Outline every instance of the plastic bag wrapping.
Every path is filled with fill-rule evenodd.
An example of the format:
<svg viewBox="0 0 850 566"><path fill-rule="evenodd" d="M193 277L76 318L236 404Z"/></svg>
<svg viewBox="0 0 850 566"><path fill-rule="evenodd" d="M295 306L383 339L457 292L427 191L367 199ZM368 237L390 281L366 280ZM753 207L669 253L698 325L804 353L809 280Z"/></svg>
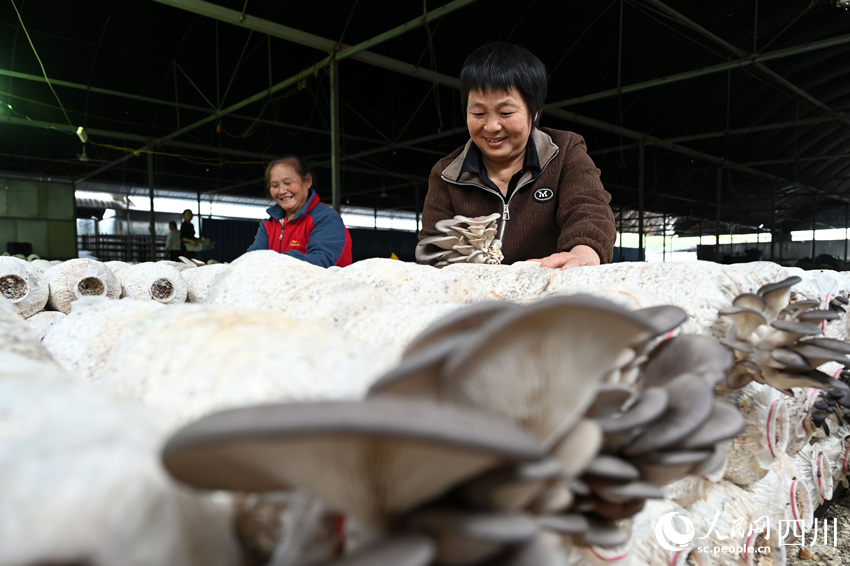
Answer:
<svg viewBox="0 0 850 566"><path fill-rule="evenodd" d="M183 264L187 269L180 270L180 274L187 286L187 301L194 303L202 303L206 301L206 297L210 287L215 281L217 277L225 273L229 270L229 264L221 264L221 263L192 268Z"/></svg>
<svg viewBox="0 0 850 566"><path fill-rule="evenodd" d="M49 287L46 279L41 271L24 260L11 256L0 256L0 296L4 296L24 318L28 318L43 309L47 303L49 295Z"/></svg>
<svg viewBox="0 0 850 566"><path fill-rule="evenodd" d="M179 271L168 265L161 263L146 262L130 266L120 271L118 275L122 289L122 297L144 300L153 300L165 304L177 304L185 302L188 290L187 285Z"/></svg>
<svg viewBox="0 0 850 566"><path fill-rule="evenodd" d="M771 387L750 383L737 398L737 404L747 423L745 430L732 442L725 474L725 478L741 486L746 486L764 477L772 464L780 455L786 453L790 431L789 415L784 394Z"/></svg>
<svg viewBox="0 0 850 566"><path fill-rule="evenodd" d="M84 296L102 296L111 299L119 299L121 292L121 285L114 273L101 262L85 258L77 258L62 263L50 269L44 274L49 284L50 294L47 305L51 309L60 311L66 314L70 312L72 302Z"/></svg>

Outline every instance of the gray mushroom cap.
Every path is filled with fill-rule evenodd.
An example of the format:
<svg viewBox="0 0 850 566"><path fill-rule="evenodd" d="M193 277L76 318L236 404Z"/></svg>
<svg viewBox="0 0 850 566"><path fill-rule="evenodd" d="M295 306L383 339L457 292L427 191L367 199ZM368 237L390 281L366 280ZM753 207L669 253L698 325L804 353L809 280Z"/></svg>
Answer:
<svg viewBox="0 0 850 566"><path fill-rule="evenodd" d="M732 306L745 308L754 310L761 313L766 309L766 304L764 298L760 295L752 293L742 293L734 298L732 302Z"/></svg>
<svg viewBox="0 0 850 566"><path fill-rule="evenodd" d="M817 324L826 321L838 320L840 317L839 313L829 310L812 309L802 312L796 317L799 321Z"/></svg>
<svg viewBox="0 0 850 566"><path fill-rule="evenodd" d="M350 555L325 564L324 566L373 566L378 565L407 566L428 566L432 564L436 554L436 545L431 538L420 534L405 533L388 538L382 539Z"/></svg>
<svg viewBox="0 0 850 566"><path fill-rule="evenodd" d="M643 374L642 383L644 387L660 386L669 382L672 378L685 372L702 376L712 385L720 381L732 366L734 362L733 355L715 340L706 336L683 334L665 341L658 345L649 355Z"/></svg>
<svg viewBox="0 0 850 566"><path fill-rule="evenodd" d="M755 348L747 342L743 341L739 339L728 336L720 340L720 344L721 344L730 348L737 351L749 354L755 352Z"/></svg>
<svg viewBox="0 0 850 566"><path fill-rule="evenodd" d="M620 415L599 420L599 424L602 431L606 436L627 433L654 420L665 411L668 403L668 394L665 389L658 387L649 387L639 392L636 402Z"/></svg>
<svg viewBox="0 0 850 566"><path fill-rule="evenodd" d="M664 498L664 494L656 484L650 482L635 480L636 481L601 483L591 482L590 485L595 495L608 502L618 504L624 504L636 500L643 500L652 498L656 499L660 499Z"/></svg>
<svg viewBox="0 0 850 566"><path fill-rule="evenodd" d="M619 457L609 454L599 454L584 471L584 478L587 482L589 477L610 480L616 480L625 481L636 480L640 478L640 472L636 467L627 461Z"/></svg>
<svg viewBox="0 0 850 566"><path fill-rule="evenodd" d="M444 362L458 344L454 336L440 341L429 342L427 346L416 349L414 353L402 359L400 364L383 375L370 386L367 396L372 397L388 395L399 395L438 400L441 396L442 385L441 374Z"/></svg>
<svg viewBox="0 0 850 566"><path fill-rule="evenodd" d="M619 546L626 543L629 539L629 533L620 528L608 521L591 518L588 522L588 528L585 533L573 538L580 543L598 546L604 548L609 548Z"/></svg>
<svg viewBox="0 0 850 566"><path fill-rule="evenodd" d="M653 322L655 327L654 334L656 336L672 331L688 320L688 316L686 311L678 306L670 305L657 305L659 306L648 307L638 310L639 313L646 316Z"/></svg>
<svg viewBox="0 0 850 566"><path fill-rule="evenodd" d="M579 513L566 513L562 514L558 514L540 515L535 517L540 529L562 534L580 534L584 532L588 529L588 521L586 517Z"/></svg>
<svg viewBox="0 0 850 566"><path fill-rule="evenodd" d="M797 342L798 345L812 345L832 350L844 354L850 355L850 343L840 340L824 337L815 337L813 338L808 338Z"/></svg>
<svg viewBox="0 0 850 566"><path fill-rule="evenodd" d="M679 450L670 452L652 452L632 461L641 470L642 476L645 480L660 486L665 485L679 479L710 459L714 454L713 450Z"/></svg>
<svg viewBox="0 0 850 566"><path fill-rule="evenodd" d="M516 423L533 432L547 445L551 445L582 416L594 398L597 385L612 365L611 352L618 352L654 326L645 317L598 298L584 295L551 297L493 317L468 341L462 343L447 361L444 370L447 398L456 403L475 406Z"/></svg>
<svg viewBox="0 0 850 566"><path fill-rule="evenodd" d="M763 373L753 378L789 395L793 395L793 387L811 387L828 390L835 389L844 392L850 391L850 387L843 382L817 370L811 370L799 373L791 373L778 370Z"/></svg>
<svg viewBox="0 0 850 566"><path fill-rule="evenodd" d="M634 395L633 388L618 384L606 383L601 383L597 390L596 396L585 414L586 418L601 419L609 418L617 414Z"/></svg>
<svg viewBox="0 0 850 566"><path fill-rule="evenodd" d="M798 276L791 276L781 281L764 285L756 292L763 297L769 310L774 313L781 311L789 302L792 292L791 288L796 284L802 281L802 278Z"/></svg>
<svg viewBox="0 0 850 566"><path fill-rule="evenodd" d="M557 459L546 458L538 461L521 463L505 468L496 469L470 480L459 489L460 497L478 507L503 511L516 511L526 508L549 486L564 476L564 468Z"/></svg>
<svg viewBox="0 0 850 566"><path fill-rule="evenodd" d="M389 397L358 402L301 403L289 405L265 405L216 413L186 426L171 437L163 449L162 460L167 470L177 479L199 487L245 491L267 491L299 485L323 499L329 506L346 511L378 530L386 527L391 518L441 494L456 485L491 468L511 461L536 460L544 456L540 443L532 435L506 422L491 418L476 411L410 399Z"/></svg>
<svg viewBox="0 0 850 566"><path fill-rule="evenodd" d="M792 320L777 320L769 324L774 330L763 338L759 345L759 349L770 349L784 346L793 342L803 336L815 336L823 333L818 325Z"/></svg>
<svg viewBox="0 0 850 566"><path fill-rule="evenodd" d="M492 317L509 310L519 308L518 304L506 301L482 301L455 310L437 320L427 327L412 339L404 349L403 357L409 356L422 349L432 345L436 342L456 338L460 335L471 330L475 330Z"/></svg>
<svg viewBox="0 0 850 566"><path fill-rule="evenodd" d="M449 534L472 540L511 544L531 540L539 531L538 522L524 513L484 511L468 511L445 508L433 508L420 511L413 515L408 523L409 527L432 533Z"/></svg>
<svg viewBox="0 0 850 566"><path fill-rule="evenodd" d="M820 303L815 300L807 299L790 303L779 312L778 318L783 319L796 318L805 312L818 307Z"/></svg>
<svg viewBox="0 0 850 566"><path fill-rule="evenodd" d="M638 498L634 499L625 499L621 502L612 502L601 499L594 501L592 505L592 513L605 519L615 521L632 517L641 511L645 505L646 498Z"/></svg>
<svg viewBox="0 0 850 566"><path fill-rule="evenodd" d="M722 316L731 320L734 326L735 336L738 340L745 340L761 325L766 324L767 320L761 312L749 308L739 307L729 307L718 310L718 315Z"/></svg>
<svg viewBox="0 0 850 566"><path fill-rule="evenodd" d="M705 423L675 446L677 449L696 450L713 448L715 444L738 435L746 426L746 420L737 408L720 401L715 401L712 415Z"/></svg>
<svg viewBox="0 0 850 566"><path fill-rule="evenodd" d="M408 528L427 532L434 538L437 544L436 564L450 566L474 565L493 557L509 545L515 545L532 540L540 531L537 522L527 515L519 513L462 511L451 509L435 508L416 512L408 522Z"/></svg>
<svg viewBox="0 0 850 566"><path fill-rule="evenodd" d="M624 448L624 453L632 456L644 454L671 446L695 431L710 417L714 407L714 397L712 387L701 378L692 374L682 374L665 386L669 399L667 406L662 416L650 423Z"/></svg>
<svg viewBox="0 0 850 566"><path fill-rule="evenodd" d="M504 555L487 564L488 566L572 566L574 563L561 548L542 537L538 536L533 540L521 545L517 548L508 550Z"/></svg>
<svg viewBox="0 0 850 566"><path fill-rule="evenodd" d="M560 439L554 445L551 450L552 457L557 458L561 464L567 477L573 478L579 475L590 463L599 451L603 441L603 432L598 422L590 419L581 419Z"/></svg>
<svg viewBox="0 0 850 566"><path fill-rule="evenodd" d="M781 348L771 350L770 355L772 359L784 365L786 370L793 371L806 371L814 367L805 357L791 349Z"/></svg>

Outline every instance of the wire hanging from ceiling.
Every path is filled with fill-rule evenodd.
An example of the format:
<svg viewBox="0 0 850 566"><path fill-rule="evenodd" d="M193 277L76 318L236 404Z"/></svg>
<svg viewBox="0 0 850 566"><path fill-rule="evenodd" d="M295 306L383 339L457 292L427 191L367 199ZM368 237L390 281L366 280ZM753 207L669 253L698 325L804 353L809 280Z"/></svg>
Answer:
<svg viewBox="0 0 850 566"><path fill-rule="evenodd" d="M17 16L19 22L38 62L46 82L57 101L63 113L68 124L72 127L74 126L67 113L46 72L45 68L28 31L24 23L21 15L14 1L15 0L10 0Z"/></svg>

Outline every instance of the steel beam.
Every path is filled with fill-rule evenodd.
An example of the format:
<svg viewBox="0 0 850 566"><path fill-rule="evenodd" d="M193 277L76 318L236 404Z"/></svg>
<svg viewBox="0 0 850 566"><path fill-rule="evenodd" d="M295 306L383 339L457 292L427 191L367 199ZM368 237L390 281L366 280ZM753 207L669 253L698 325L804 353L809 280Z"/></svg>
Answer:
<svg viewBox="0 0 850 566"><path fill-rule="evenodd" d="M421 17L396 27L375 37L353 46L346 47L314 64L293 76L254 95L218 111L185 127L179 129L161 138L158 142L170 140L229 114L291 86L295 85L330 64L332 60L340 61L364 52L369 48L403 34L436 18L441 17L457 9L475 1L476 0L456 0L425 14ZM134 154L131 153L76 180L78 182L110 169L132 158ZM152 144L146 144L140 151L147 151ZM190 0L194 3L200 0Z"/></svg>
<svg viewBox="0 0 850 566"><path fill-rule="evenodd" d="M346 50L351 46L290 27L246 14L201 0L154 0L160 3L233 25L329 53ZM417 77L427 81L457 88L458 79L411 64L364 50L350 56L354 60L388 70ZM419 27L472 3L477 0L457 0L425 14L420 18L413 20L394 30L399 30L401 34ZM387 39L380 35L368 41L364 49L380 43Z"/></svg>

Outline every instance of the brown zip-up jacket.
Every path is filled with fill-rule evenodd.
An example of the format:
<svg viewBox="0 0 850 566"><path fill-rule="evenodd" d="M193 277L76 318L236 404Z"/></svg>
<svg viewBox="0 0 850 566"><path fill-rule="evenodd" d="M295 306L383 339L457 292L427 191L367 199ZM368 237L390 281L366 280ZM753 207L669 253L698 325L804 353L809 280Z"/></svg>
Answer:
<svg viewBox="0 0 850 566"><path fill-rule="evenodd" d="M500 192L486 186L476 174L460 173L472 140L437 162L431 171L422 217L423 227L418 240L442 234L434 228L437 221L460 215L471 217L486 216L498 211L502 215L500 230L504 265L523 260L544 258L556 252L569 251L577 245L587 245L596 251L602 263L611 262L616 233L613 213L609 205L611 197L600 182L600 172L587 153L584 139L574 132L533 128L532 132L541 169L536 177L526 171L509 198L504 198Z"/></svg>

